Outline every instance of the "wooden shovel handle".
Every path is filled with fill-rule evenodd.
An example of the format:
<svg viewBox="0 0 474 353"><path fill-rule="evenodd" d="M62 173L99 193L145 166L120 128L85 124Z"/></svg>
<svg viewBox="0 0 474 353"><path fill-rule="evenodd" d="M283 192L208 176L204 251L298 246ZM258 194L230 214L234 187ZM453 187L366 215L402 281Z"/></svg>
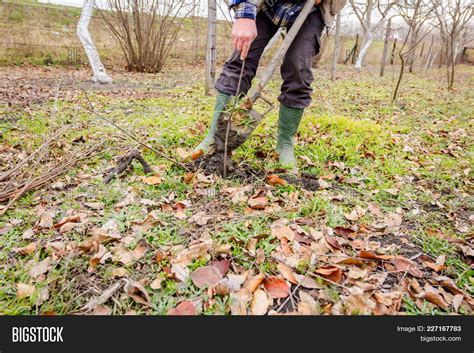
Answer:
<svg viewBox="0 0 474 353"><path fill-rule="evenodd" d="M272 77L277 68L285 56L289 48L304 22L313 9L315 2L314 0L308 0L288 32L282 44L278 49L272 58L270 63L263 73L261 77L260 81L256 86L250 96L250 102L253 103L260 97L262 92L264 88Z"/></svg>

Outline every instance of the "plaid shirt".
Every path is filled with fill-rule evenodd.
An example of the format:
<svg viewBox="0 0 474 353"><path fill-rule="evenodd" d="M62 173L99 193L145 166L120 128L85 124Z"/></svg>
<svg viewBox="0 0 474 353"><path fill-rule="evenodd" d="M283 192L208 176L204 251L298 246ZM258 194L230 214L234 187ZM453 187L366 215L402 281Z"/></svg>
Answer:
<svg viewBox="0 0 474 353"><path fill-rule="evenodd" d="M304 6L306 2L276 1L264 1L261 9L268 12L272 18L273 23L284 28L287 24L295 21L299 13ZM257 0L251 0L246 1L242 0L230 0L229 3L230 8L234 10L236 18L244 18L255 19L257 11Z"/></svg>

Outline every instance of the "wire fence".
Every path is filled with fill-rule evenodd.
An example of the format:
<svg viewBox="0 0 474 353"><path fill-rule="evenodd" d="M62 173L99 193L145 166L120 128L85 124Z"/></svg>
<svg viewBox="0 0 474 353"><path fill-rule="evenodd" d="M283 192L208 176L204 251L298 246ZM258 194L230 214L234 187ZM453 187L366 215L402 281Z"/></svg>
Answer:
<svg viewBox="0 0 474 353"><path fill-rule="evenodd" d="M35 64L47 64L82 65L87 64L87 58L83 46L76 34L76 26L80 16L81 8L76 8L34 4L19 4L2 1L0 3L0 31L2 35L0 39L0 63L7 64L17 64L28 62ZM182 29L169 54L168 63L195 65L204 63L206 58L206 37L207 23L205 18L190 18L189 25ZM125 61L123 53L117 40L108 30L104 21L98 15L93 17L89 28L97 49L105 66L125 66ZM229 25L222 22L218 28L220 34L217 46L217 62L223 62L230 54L232 49L229 39Z"/></svg>

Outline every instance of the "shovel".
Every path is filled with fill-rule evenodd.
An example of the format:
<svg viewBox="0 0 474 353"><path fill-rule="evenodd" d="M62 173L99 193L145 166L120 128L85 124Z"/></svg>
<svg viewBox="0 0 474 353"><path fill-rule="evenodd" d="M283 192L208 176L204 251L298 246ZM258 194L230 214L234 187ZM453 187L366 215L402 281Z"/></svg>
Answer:
<svg viewBox="0 0 474 353"><path fill-rule="evenodd" d="M215 137L215 152L220 153L226 153L229 157L232 152L246 141L267 113L273 109L273 104L262 96L262 91L272 77L285 56L294 39L308 16L312 11L315 4L315 0L308 0L288 32L283 42L274 55L270 63L263 73L260 81L250 95L244 98L240 106L231 112L227 111L223 111L219 117ZM253 106L259 97L269 105L269 109L263 113L256 111Z"/></svg>

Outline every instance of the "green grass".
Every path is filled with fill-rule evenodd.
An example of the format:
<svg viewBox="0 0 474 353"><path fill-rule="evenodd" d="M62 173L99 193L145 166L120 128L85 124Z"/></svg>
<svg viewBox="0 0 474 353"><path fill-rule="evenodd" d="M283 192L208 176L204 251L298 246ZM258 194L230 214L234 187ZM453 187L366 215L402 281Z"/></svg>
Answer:
<svg viewBox="0 0 474 353"><path fill-rule="evenodd" d="M48 190L26 194L0 221L0 228L16 218L20 224L0 237L0 311L6 314L35 314L50 311L62 314L76 312L97 291L103 290L115 281L110 272L121 265L111 261L99 265L94 273L88 273L90 255L79 253L58 258L43 282L37 283L29 277L27 262L51 256L44 246L56 237L69 244L77 244L88 238L90 227L102 225L111 219L116 219L123 234L135 236L127 248L134 249L139 239L144 238L152 250L130 269L131 278L152 280L159 272L166 277L160 290L148 288L151 299L151 309L145 309L127 296L108 303L114 314L122 314L133 310L140 314L162 314L185 298L205 297L206 291L199 290L191 282L177 283L164 275L170 261L155 262L155 250L189 245L192 241L190 234L200 236L205 232L218 245L231 245L230 258L240 268L271 275L278 273L272 254L280 242L271 235L270 227L276 216L244 216L246 203L233 204L219 193L225 186L243 186L237 181L219 181L212 186L218 193L219 207L215 206L213 198L196 197L194 186L183 183L184 170L145 149L142 153L150 164L159 168L163 182L155 186L145 185L138 178L144 174L139 166L107 185L101 182L102 172L113 165L115 157L125 152L133 144L118 137L116 129L81 109L77 103L86 103L80 94L74 102L59 101L56 120L50 120L52 103L34 107L14 122L2 122L3 141L24 151L33 151L51 131L72 122L77 126L66 131L60 140L66 143L82 136L90 143L109 137L102 151L83 166L67 173L72 186L62 191ZM356 205L366 209L371 202L387 213L400 208L404 211L403 234L422 252L433 257L446 254L446 269L442 273L454 279L458 287L472 293L473 272L455 244L426 234L426 228L438 229L451 237L466 238L457 228L457 221L465 221L472 201L464 172L472 164L471 117L474 113L472 105L467 104L472 94L465 82L472 82L473 68L460 67L459 93L445 92L443 81L407 74L399 104L390 105L391 77L380 78L369 72L356 78L340 79L333 83L325 79L327 72L318 70L320 78L315 84L314 101L306 112L298 137L296 152L304 172L320 177L333 174L332 188L307 195L297 187L289 185L273 189L272 194L285 208L289 203L289 194L296 193L296 210L283 211L277 216L293 220L301 216L331 227L349 225L345 217ZM170 156L177 159L176 147L192 149L204 135L196 127L198 123L207 126L214 102L212 97L203 97L201 82L190 79L176 88L162 89L153 98L137 99L126 95L116 96L95 92L90 97L96 108L119 124ZM61 235L53 231L40 232L36 237L43 247L32 255L19 256L12 249L29 244L22 237L24 231L33 228L38 220L35 208L43 200L47 204L57 202L56 222L65 216L67 211L84 209L84 202L101 203L103 210L91 212L89 230L71 232ZM210 215L229 209L244 218L222 224L201 228L177 219L157 206L134 204L119 209L115 205L126 197L132 187L142 198L161 204L192 200L193 206L185 212L190 216L202 210ZM270 169L276 162L273 154L277 114L272 111L247 143L236 151L235 158L260 168ZM164 225L158 223L148 230L135 235L132 230L134 222L141 220L153 208ZM445 313L426 303L420 309L410 298L404 298L403 310L409 314L434 314ZM204 309L204 314L225 314L229 312L228 297L215 297L211 306ZM30 299L16 298L16 283L36 283L36 292ZM259 265L248 251L255 238L255 249L262 249L266 260ZM206 264L217 255L194 259L188 267L191 271ZM40 306L34 305L39 292L47 286L51 298ZM335 302L340 298L340 289L329 286L327 292L330 301ZM271 82L267 95L273 100L278 95L279 81ZM153 82L165 86L170 78L164 73L152 78ZM455 150L456 157L442 152L454 143L462 148ZM359 222L369 224L377 219L368 212ZM85 173L93 175L91 179L77 185L78 176ZM297 267L302 274L309 269L310 264L303 261ZM63 155L63 147L59 144L52 149L53 155ZM448 217L449 211L456 212L456 222ZM435 193L444 208L439 208L434 201ZM266 158L258 157L257 151L266 152ZM400 190L396 196L386 190ZM265 184L261 180L252 190ZM435 70L432 75L443 75Z"/></svg>

